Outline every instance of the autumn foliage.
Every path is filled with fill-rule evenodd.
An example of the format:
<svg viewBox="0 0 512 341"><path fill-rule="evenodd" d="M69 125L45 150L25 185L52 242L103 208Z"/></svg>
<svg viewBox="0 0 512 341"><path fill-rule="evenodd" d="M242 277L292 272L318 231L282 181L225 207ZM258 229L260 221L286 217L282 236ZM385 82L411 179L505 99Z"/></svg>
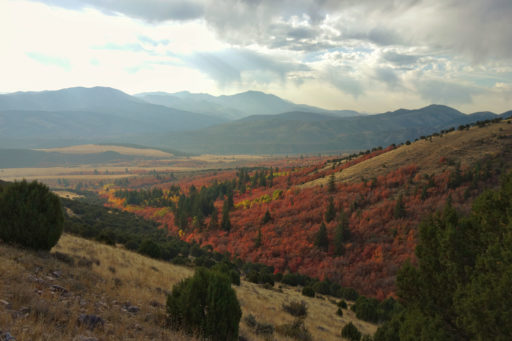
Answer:
<svg viewBox="0 0 512 341"><path fill-rule="evenodd" d="M393 170L384 169L380 176L355 183L336 183L330 186L302 187L304 183L321 178L329 179L334 174L363 161L395 149L391 146L344 160L308 162L302 167L295 165L270 168L219 172L159 185L166 200L173 200L169 194L172 186L179 185L180 195L188 195L191 184L198 190L224 181L231 184L233 207L226 210L227 194L221 193L213 201L213 206L201 219L201 224L194 224L194 217L188 215L186 223L176 221L172 206L130 205L115 195L116 191L133 188L107 187L100 192L108 200L108 204L156 221L172 235L176 235L189 242L195 241L202 246L211 245L215 251L249 262L266 264L279 273L296 272L323 280L329 280L347 287L353 287L363 294L382 299L395 293L395 277L400 266L406 260L414 257L418 224L424 216L439 209L450 197L454 206L463 211L468 210L470 199L475 197L485 186L496 182L497 177L491 166L493 159L466 168L442 162L438 174L423 174L416 164L409 164ZM318 243L318 235L322 224L327 234L327 242ZM230 229L222 228L222 220L229 216Z"/></svg>

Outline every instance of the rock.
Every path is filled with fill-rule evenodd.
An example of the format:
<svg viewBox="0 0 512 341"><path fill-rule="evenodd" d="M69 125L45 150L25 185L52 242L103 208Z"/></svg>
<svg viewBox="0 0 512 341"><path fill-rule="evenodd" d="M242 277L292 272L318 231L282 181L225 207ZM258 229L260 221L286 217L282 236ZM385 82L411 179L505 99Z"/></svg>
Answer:
<svg viewBox="0 0 512 341"><path fill-rule="evenodd" d="M132 313L136 313L140 311L140 308L134 305L133 305L128 301L123 304L122 309L128 312Z"/></svg>
<svg viewBox="0 0 512 341"><path fill-rule="evenodd" d="M74 338L73 337L73 341L97 341L99 340L95 337L86 336L82 335L79 335Z"/></svg>
<svg viewBox="0 0 512 341"><path fill-rule="evenodd" d="M51 274L56 278L60 278L62 275L63 274L59 271L53 271Z"/></svg>
<svg viewBox="0 0 512 341"><path fill-rule="evenodd" d="M0 341L15 341L16 339L8 332L4 332L0 331Z"/></svg>
<svg viewBox="0 0 512 341"><path fill-rule="evenodd" d="M149 304L154 307L162 307L163 305L159 302L155 300L151 300Z"/></svg>
<svg viewBox="0 0 512 341"><path fill-rule="evenodd" d="M0 299L0 304L5 306L5 308L9 310L12 309L12 305L7 301Z"/></svg>
<svg viewBox="0 0 512 341"><path fill-rule="evenodd" d="M131 313L138 313L140 310L140 308L136 306L130 305L132 306L129 306L125 308L126 310L127 311Z"/></svg>
<svg viewBox="0 0 512 341"><path fill-rule="evenodd" d="M29 314L31 312L31 308L29 307L22 307L19 312L24 315Z"/></svg>
<svg viewBox="0 0 512 341"><path fill-rule="evenodd" d="M67 294L68 292L68 290L61 286L57 285L51 285L51 287L50 287L52 291L61 293L62 294Z"/></svg>
<svg viewBox="0 0 512 341"><path fill-rule="evenodd" d="M82 325L86 326L89 330L93 330L100 325L104 327L104 320L100 317L96 315L82 314L81 313L77 321L80 325Z"/></svg>

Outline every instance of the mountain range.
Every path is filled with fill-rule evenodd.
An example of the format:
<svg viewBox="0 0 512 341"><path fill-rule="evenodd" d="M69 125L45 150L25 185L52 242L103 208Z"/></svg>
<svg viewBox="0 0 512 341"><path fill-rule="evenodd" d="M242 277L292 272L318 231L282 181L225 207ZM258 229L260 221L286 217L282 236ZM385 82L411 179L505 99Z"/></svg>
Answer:
<svg viewBox="0 0 512 341"><path fill-rule="evenodd" d="M19 92L0 95L0 145L4 148L43 148L88 143L135 143L151 146L166 147L196 153L297 153L351 151L387 145L417 138L444 129L483 120L512 115L511 111L499 115L489 112L480 112L467 115L447 106L433 105L414 110L400 109L396 111L366 116L350 110L330 110L294 103L270 94L253 91L227 96L216 96L183 92L173 94L158 92L137 94L133 96L112 88L100 87L89 88L77 87L53 91L31 92Z"/></svg>

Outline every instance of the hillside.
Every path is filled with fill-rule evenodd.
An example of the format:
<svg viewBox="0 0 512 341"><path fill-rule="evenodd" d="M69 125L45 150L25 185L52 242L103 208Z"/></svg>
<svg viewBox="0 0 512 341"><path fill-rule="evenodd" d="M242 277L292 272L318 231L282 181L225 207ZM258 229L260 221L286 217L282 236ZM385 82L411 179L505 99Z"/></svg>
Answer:
<svg viewBox="0 0 512 341"><path fill-rule="evenodd" d="M357 182L364 178L369 179L379 176L384 171L394 171L406 164L414 164L418 166L420 174L433 174L443 171L439 166L439 159L444 158L453 162L460 162L462 167L467 167L488 156L494 156L505 150L509 146L510 132L510 124L501 123L481 128L477 126L472 127L468 130L459 130L448 133L421 139L409 145L404 145L396 149L372 158L343 170L334 174L337 182ZM326 185L328 181L325 177L304 184L304 187L322 185Z"/></svg>
<svg viewBox="0 0 512 341"><path fill-rule="evenodd" d="M195 339L164 329L166 293L180 280L192 275L192 269L152 259L118 248L64 234L49 254L17 249L0 243L0 324L2 332L8 332L18 340L83 340L78 337L95 337L102 340L191 340ZM354 322L362 332L373 334L377 326L355 319L353 312L347 310L342 318L335 314L337 306L327 300L304 297L294 290L284 287L278 290L270 290L243 280L241 286L235 288L244 314L240 324L240 334L250 340L265 340L260 336L255 335L243 320L249 314L253 314L258 322L276 325L292 321L292 317L282 310L281 303L296 300L304 300L308 305L309 314L305 321L315 340L337 340L342 326L350 321ZM101 317L104 323L91 331L77 322L82 313ZM286 340L278 334L274 333L276 340Z"/></svg>
<svg viewBox="0 0 512 341"><path fill-rule="evenodd" d="M415 139L445 129L475 122L481 119L481 115L466 115L447 106L432 105L420 109L410 110L402 109L381 114L341 118L301 111L268 116L258 115L184 134L170 134L149 139L147 144L156 145L166 145L186 151L220 153L275 153L279 154L324 152L357 151ZM492 113L492 117L498 117Z"/></svg>
<svg viewBox="0 0 512 341"><path fill-rule="evenodd" d="M394 279L400 265L408 258L414 258L417 224L428 214L442 208L449 198L458 210L467 212L473 199L485 189L496 185L501 175L512 167L512 125L507 121L447 133L407 145L376 149L347 158L329 161L304 161L302 166L287 165L287 159L272 165L280 168L259 167L236 172L220 172L174 183L162 183L158 187L164 190L160 199L170 201L166 210L148 200L137 200L148 194L136 192L124 197L116 193L121 187L104 188L101 193L114 206L156 221L184 239L211 246L221 253L228 252L246 261L263 263L274 267L276 272L298 272L315 278L326 279L346 287L353 287L365 295L384 298L395 293ZM327 241L319 245L317 239L322 224L326 225ZM200 201L203 209L196 209L189 200L203 197L206 202ZM233 206L226 215L224 208L230 196L232 190ZM217 212L217 225L211 224L212 212ZM137 201L131 203L124 201L129 197ZM332 175L335 180L331 186L328 182ZM130 182L122 188L130 189ZM223 225L226 218L230 224Z"/></svg>

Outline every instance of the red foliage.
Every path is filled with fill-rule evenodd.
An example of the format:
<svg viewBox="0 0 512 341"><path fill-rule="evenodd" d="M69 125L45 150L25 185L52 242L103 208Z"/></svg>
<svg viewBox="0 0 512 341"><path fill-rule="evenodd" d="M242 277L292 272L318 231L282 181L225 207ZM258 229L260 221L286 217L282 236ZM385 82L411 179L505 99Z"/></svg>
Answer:
<svg viewBox="0 0 512 341"><path fill-rule="evenodd" d="M330 194L324 188L318 187L300 189L294 186L332 173L393 149L389 147L343 163L334 170L322 161L302 167L281 167L274 179L272 188L257 188L248 190L245 194L234 192L235 205L244 200L253 201L265 195L271 196L276 189L282 190L282 196L267 203L256 204L249 208L236 208L230 214L232 228L229 233L223 231L191 228L183 232L183 239L213 246L217 252L227 252L246 261L258 262L273 266L276 272L296 271L313 277L335 281L347 287L353 287L363 294L381 298L394 294L394 279L401 264L407 259L414 259L415 237L418 222L426 215L440 208L451 194L455 206L463 206L465 187L454 190L448 190L449 171L433 177L434 185L427 189L427 198L421 199L421 188L428 182L421 176L416 176L419 168L415 165L409 165L379 176L374 182L340 183L335 194ZM345 254L339 257L334 254L333 240L337 223L336 219L326 224L330 243L328 252L321 251L313 245L315 234L323 220L329 196L333 196L335 206L338 212L343 209L348 215L351 238L345 245ZM115 200L111 192L102 193L113 206L134 211L140 215L157 221L168 228L169 232L178 235L172 212L163 213L157 208L124 207L121 202ZM193 184L198 188L215 180L221 181L233 178L235 171L226 171L196 177L179 182L184 189ZM405 203L406 217L396 220L393 213L399 193ZM270 222L262 225L262 218L268 209L272 217ZM257 247L255 241L260 229L262 235L261 246ZM215 204L220 213L222 206L220 198Z"/></svg>

